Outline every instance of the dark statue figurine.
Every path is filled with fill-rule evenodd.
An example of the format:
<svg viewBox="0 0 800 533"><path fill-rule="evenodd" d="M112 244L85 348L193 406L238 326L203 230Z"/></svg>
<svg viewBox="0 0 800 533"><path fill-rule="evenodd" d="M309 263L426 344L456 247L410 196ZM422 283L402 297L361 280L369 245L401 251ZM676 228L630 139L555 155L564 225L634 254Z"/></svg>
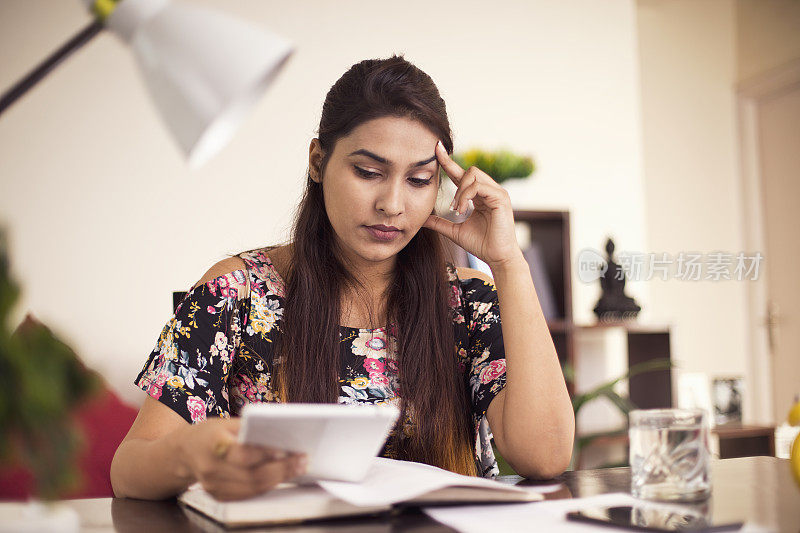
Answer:
<svg viewBox="0 0 800 533"><path fill-rule="evenodd" d="M602 294L593 311L601 322L612 322L633 319L637 316L641 308L634 299L624 294L625 274L619 265L612 260L615 247L613 241L609 238L606 244L607 260L608 268L600 278Z"/></svg>

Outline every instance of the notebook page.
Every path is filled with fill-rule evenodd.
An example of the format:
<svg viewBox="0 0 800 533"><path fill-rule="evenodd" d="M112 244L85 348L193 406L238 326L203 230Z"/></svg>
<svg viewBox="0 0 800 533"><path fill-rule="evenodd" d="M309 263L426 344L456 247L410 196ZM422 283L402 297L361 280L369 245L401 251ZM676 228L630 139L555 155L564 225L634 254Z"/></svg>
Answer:
<svg viewBox="0 0 800 533"><path fill-rule="evenodd" d="M512 491L526 493L524 489L499 483L489 479L462 475L424 464L377 457L373 462L364 481L358 483L335 481L317 481L318 485L331 494L354 505L368 506L377 505L389 505L412 499L428 492L450 486L463 486L480 487L491 490Z"/></svg>

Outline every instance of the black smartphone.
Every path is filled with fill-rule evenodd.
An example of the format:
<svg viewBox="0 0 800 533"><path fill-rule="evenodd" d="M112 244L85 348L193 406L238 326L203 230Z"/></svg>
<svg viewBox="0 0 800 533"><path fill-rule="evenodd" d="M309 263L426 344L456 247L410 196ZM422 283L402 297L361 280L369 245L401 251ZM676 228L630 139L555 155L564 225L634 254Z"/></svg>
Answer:
<svg viewBox="0 0 800 533"><path fill-rule="evenodd" d="M705 532L736 531L743 526L743 522L723 523L714 523L712 519L703 513L691 508L682 509L677 506L664 507L650 506L642 507L619 506L615 507L591 508L566 514L568 520L625 528L638 531L659 532L700 531Z"/></svg>

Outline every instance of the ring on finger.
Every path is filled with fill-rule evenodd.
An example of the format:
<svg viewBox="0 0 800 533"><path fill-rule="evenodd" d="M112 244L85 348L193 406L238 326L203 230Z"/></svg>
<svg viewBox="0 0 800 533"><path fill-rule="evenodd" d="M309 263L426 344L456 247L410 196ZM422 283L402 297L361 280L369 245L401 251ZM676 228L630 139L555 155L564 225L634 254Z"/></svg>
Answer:
<svg viewBox="0 0 800 533"><path fill-rule="evenodd" d="M225 458L231 446L231 440L220 440L214 445L213 450L214 455L220 459Z"/></svg>

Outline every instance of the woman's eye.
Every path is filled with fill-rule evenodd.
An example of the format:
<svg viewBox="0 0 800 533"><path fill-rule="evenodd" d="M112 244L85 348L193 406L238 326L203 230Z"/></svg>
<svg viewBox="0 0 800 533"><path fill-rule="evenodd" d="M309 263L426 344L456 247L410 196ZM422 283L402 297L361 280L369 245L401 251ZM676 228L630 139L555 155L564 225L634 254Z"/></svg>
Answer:
<svg viewBox="0 0 800 533"><path fill-rule="evenodd" d="M380 173L369 171L358 166L354 166L355 171L364 178L369 179L374 178L380 176ZM418 187L422 187L430 184L432 180L432 177L428 178L409 178L409 182Z"/></svg>
<svg viewBox="0 0 800 533"><path fill-rule="evenodd" d="M430 184L432 180L432 176L431 178L424 179L420 178L409 178L409 181L416 186L421 186L419 187L425 186Z"/></svg>
<svg viewBox="0 0 800 533"><path fill-rule="evenodd" d="M374 172L368 171L357 166L354 166L354 168L358 174L365 178L372 178L378 176L379 174Z"/></svg>

